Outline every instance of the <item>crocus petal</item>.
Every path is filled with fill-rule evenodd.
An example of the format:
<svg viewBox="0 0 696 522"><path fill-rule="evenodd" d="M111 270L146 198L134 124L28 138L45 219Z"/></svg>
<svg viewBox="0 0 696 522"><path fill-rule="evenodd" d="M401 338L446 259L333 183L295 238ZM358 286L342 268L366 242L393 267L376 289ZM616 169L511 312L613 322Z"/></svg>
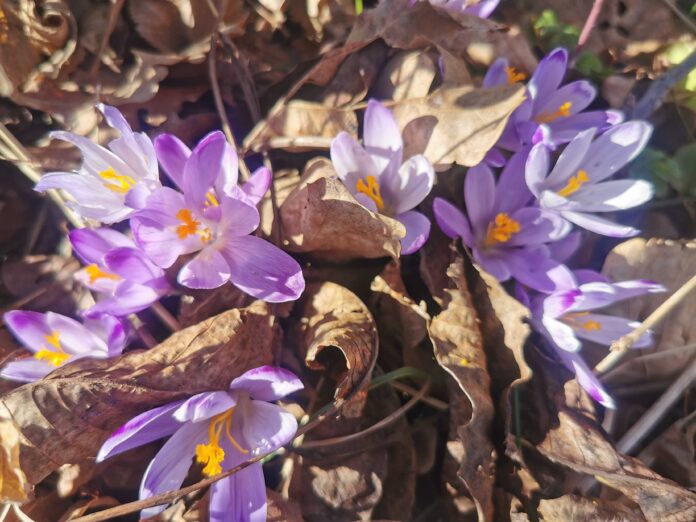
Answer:
<svg viewBox="0 0 696 522"><path fill-rule="evenodd" d="M163 276L163 272L161 268L152 263L143 252L135 248L127 247L120 247L110 250L104 257L104 263L110 272L114 273L127 280L139 283L146 283L152 280Z"/></svg>
<svg viewBox="0 0 696 522"><path fill-rule="evenodd" d="M503 259L499 257L481 252L475 249L473 253L476 262L487 272L496 279L501 282L507 281L511 277L511 273Z"/></svg>
<svg viewBox="0 0 696 522"><path fill-rule="evenodd" d="M87 317L92 317L96 315L105 313L121 317L144 310L158 300L162 296L159 292L149 286L127 281L123 281L116 289L113 296L105 298L99 299L96 304L89 309L83 314Z"/></svg>
<svg viewBox="0 0 696 522"><path fill-rule="evenodd" d="M214 392L206 392L195 395L183 402L172 415L178 422L199 422L208 419L226 411L235 406L237 402L230 394L224 391L216 391Z"/></svg>
<svg viewBox="0 0 696 522"><path fill-rule="evenodd" d="M401 239L401 254L406 255L411 254L419 250L428 239L431 225L429 219L421 213L416 211L406 211L394 217L403 224L406 230L406 236Z"/></svg>
<svg viewBox="0 0 696 522"><path fill-rule="evenodd" d="M267 517L266 488L261 463L254 463L239 471L212 484L210 491L209 516L210 522L265 522Z"/></svg>
<svg viewBox="0 0 696 522"><path fill-rule="evenodd" d="M471 247L474 243L468 219L459 209L447 201L441 198L435 198L433 202L433 212L437 223L440 228L448 237L452 238L461 237L463 242L467 245Z"/></svg>
<svg viewBox="0 0 696 522"><path fill-rule="evenodd" d="M434 170L429 161L423 155L417 155L410 158L398 169L398 176L390 180L385 180L385 188L389 188L383 194L387 207L391 208L393 213L400 214L412 209L422 202L431 190L434 182Z"/></svg>
<svg viewBox="0 0 696 522"><path fill-rule="evenodd" d="M575 193L571 195L572 200L581 206L579 208L586 212L609 212L626 209L641 205L653 197L654 191L652 183L644 180L613 180L590 185L582 188Z"/></svg>
<svg viewBox="0 0 696 522"><path fill-rule="evenodd" d="M154 141L154 145L158 159L167 175L179 188L183 188L183 180L184 166L192 151L178 138L171 134L160 134Z"/></svg>
<svg viewBox="0 0 696 522"><path fill-rule="evenodd" d="M491 167L498 168L503 167L506 163L506 158L501 151L496 148L491 148L486 154L484 158L483 163L484 163Z"/></svg>
<svg viewBox="0 0 696 522"><path fill-rule="evenodd" d="M567 288L568 281L573 281L572 273L562 264L548 257L548 249L515 248L505 252L505 262L513 277L523 284L543 293L552 293L563 288Z"/></svg>
<svg viewBox="0 0 696 522"><path fill-rule="evenodd" d="M634 236L640 232L639 230L629 226L618 224L597 216L580 212L563 211L562 216L569 221L576 224L580 227L595 233L611 237L630 237Z"/></svg>
<svg viewBox="0 0 696 522"><path fill-rule="evenodd" d="M525 148L512 155L505 165L500 175L496 189L494 214L504 212L509 214L519 209L529 202L533 197L526 183L525 176L525 166L529 153L529 149Z"/></svg>
<svg viewBox="0 0 696 522"><path fill-rule="evenodd" d="M183 184L184 197L188 206L192 208L202 209L209 191L216 185L225 193L237 184L237 159L236 155L227 142L223 133L219 131L214 131L202 139L193 150L184 167Z"/></svg>
<svg viewBox="0 0 696 522"><path fill-rule="evenodd" d="M554 319L559 317L575 306L582 299L583 295L581 291L577 289L555 293L543 299L543 315Z"/></svg>
<svg viewBox="0 0 696 522"><path fill-rule="evenodd" d="M565 237L557 241L552 242L547 245L551 254L551 257L557 261L564 263L569 259L570 259L580 246L583 236L581 231L573 231Z"/></svg>
<svg viewBox="0 0 696 522"><path fill-rule="evenodd" d="M366 195L361 193L356 193L358 194L354 194L354 198L363 206L369 210L375 213L379 213L379 211L375 202L375 201Z"/></svg>
<svg viewBox="0 0 696 522"><path fill-rule="evenodd" d="M150 140L146 135L142 134L136 135L132 130L130 126L119 110L114 107L99 103L97 107L103 114L109 125L120 132L120 137L109 142L108 148L121 158L138 174L143 178L148 177L158 179L156 165L155 152Z"/></svg>
<svg viewBox="0 0 696 522"><path fill-rule="evenodd" d="M84 320L85 327L107 343L108 351L108 357L120 355L127 344L129 340L129 332L122 320L110 314L100 314L100 315Z"/></svg>
<svg viewBox="0 0 696 522"><path fill-rule="evenodd" d="M661 293L667 290L663 285L650 280L631 280L615 283L612 286L614 287L616 299L615 302L626 299L654 293Z"/></svg>
<svg viewBox="0 0 696 522"><path fill-rule="evenodd" d="M483 163L469 169L465 178L464 196L465 200L467 213L474 235L479 235L485 232L492 217L492 213L495 205L495 178L491 169Z"/></svg>
<svg viewBox="0 0 696 522"><path fill-rule="evenodd" d="M580 168L586 171L589 178L594 184L611 176L639 154L644 148L652 133L652 126L644 121L635 120L617 125L609 129L592 143Z"/></svg>
<svg viewBox="0 0 696 522"><path fill-rule="evenodd" d="M505 246L509 247L535 245L557 240L566 236L571 231L571 225L557 214L552 212L530 207L524 207L515 212L510 216L520 225L520 231L512 236Z"/></svg>
<svg viewBox="0 0 696 522"><path fill-rule="evenodd" d="M51 329L47 324L45 315L37 312L29 311L14 310L3 314L3 320L14 336L18 338L23 345L29 350L33 352L41 351L46 343L46 336L51 335Z"/></svg>
<svg viewBox="0 0 696 522"><path fill-rule="evenodd" d="M341 132L331 141L330 153L331 159L338 176L343 182L351 193L355 195L357 192L357 181L369 175L377 178L378 174L377 168L371 157L355 139L345 132Z"/></svg>
<svg viewBox="0 0 696 522"><path fill-rule="evenodd" d="M566 84L554 92L547 100L539 99L535 105L538 109L537 114L541 115L546 114L553 114L563 105L569 103L568 111L569 115L577 114L588 106L596 96L596 89L587 81L581 80ZM556 119L560 120L571 116L561 116Z"/></svg>
<svg viewBox="0 0 696 522"><path fill-rule="evenodd" d="M220 287L230 279L231 271L228 263L224 256L215 247L208 247L199 252L194 258L183 266L178 275L177 280L181 285L191 288L198 289L211 289Z"/></svg>
<svg viewBox="0 0 696 522"><path fill-rule="evenodd" d="M556 48L540 61L528 83L527 87L532 97L535 101L535 105L544 103L558 87L561 83L566 72L568 58L568 54L566 50L562 48Z"/></svg>
<svg viewBox="0 0 696 522"><path fill-rule="evenodd" d="M66 352L75 355L88 355L92 357L106 357L108 354L108 349L105 342L90 331L82 324L71 318L52 312L46 312L46 323L52 332L58 332L61 346Z"/></svg>
<svg viewBox="0 0 696 522"><path fill-rule="evenodd" d="M469 15L474 16L485 19L489 17L499 4L500 0L481 0L477 3L469 6L463 11Z"/></svg>
<svg viewBox="0 0 696 522"><path fill-rule="evenodd" d="M269 169L265 167L260 167L251 175L247 182L242 185L241 189L248 197L253 204L258 204L269 188L272 181L272 175Z"/></svg>
<svg viewBox="0 0 696 522"><path fill-rule="evenodd" d="M95 229L84 228L71 230L69 234L69 239L76 254L86 263L92 263L101 264L103 260L103 256L111 249L117 247L135 247L133 241L124 234L109 228L104 227Z"/></svg>
<svg viewBox="0 0 696 522"><path fill-rule="evenodd" d="M576 336L603 345L609 346L614 342L633 331L641 323L623 318L608 315L592 313L589 313L577 319L577 322L582 324L574 328ZM632 348L644 348L652 345L652 336L651 332L645 332L636 342L632 344Z"/></svg>
<svg viewBox="0 0 696 522"><path fill-rule="evenodd" d="M261 454L273 451L288 443L296 433L297 423L294 416L282 407L264 401L254 400L249 400L240 404L235 414L239 413L242 417L241 430L246 447L255 455Z"/></svg>
<svg viewBox="0 0 696 522"><path fill-rule="evenodd" d="M484 77L482 86L485 88L489 88L508 84L508 80L507 69L509 64L506 58L498 58L489 68Z"/></svg>
<svg viewBox="0 0 696 522"><path fill-rule="evenodd" d="M149 410L133 418L112 433L108 439L104 442L97 455L96 461L101 462L106 459L129 450L170 435L176 431L182 424L173 418L173 412L184 401L178 401Z"/></svg>
<svg viewBox="0 0 696 522"><path fill-rule="evenodd" d="M163 228L158 222L149 219L136 217L131 219L130 223L136 243L155 264L163 268L168 268L173 265L180 255L187 253L187 246L183 241L179 241L177 235L173 232Z"/></svg>
<svg viewBox="0 0 696 522"><path fill-rule="evenodd" d="M229 265L231 282L243 291L257 298L270 302L283 302L297 299L304 290L305 284L300 266L293 258L269 242L254 236L231 237L227 242L223 253Z"/></svg>
<svg viewBox="0 0 696 522"><path fill-rule="evenodd" d="M578 173L579 167L588 151L596 132L595 128L590 128L578 133L574 139L568 144L559 157L553 169L544 183L544 187L554 190L560 190L565 186L570 178Z"/></svg>
<svg viewBox="0 0 696 522"><path fill-rule="evenodd" d="M247 393L254 399L262 401L275 401L288 395L304 388L303 384L297 376L291 372L280 367L262 366L250 370L233 380L230 384L229 389L243 391Z"/></svg>
<svg viewBox="0 0 696 522"><path fill-rule="evenodd" d="M69 132L61 131L55 131L50 133L50 138L59 139L71 143L80 149L83 157L83 162L82 169L95 174L112 168L118 173L122 175L127 175L137 180L143 177L140 173L136 172L116 154L84 137Z"/></svg>
<svg viewBox="0 0 696 522"><path fill-rule="evenodd" d="M548 148L542 143L538 143L532 147L525 165L525 180L529 189L534 195L538 197L544 188L546 177L549 171L550 157Z"/></svg>
<svg viewBox="0 0 696 522"><path fill-rule="evenodd" d="M560 144L567 143L574 139L577 134L587 129L595 128L599 134L614 125L621 123L623 120L623 114L618 111L608 110L610 111L589 111L572 115L566 118L560 118L547 124L545 140L553 149Z"/></svg>
<svg viewBox="0 0 696 522"><path fill-rule="evenodd" d="M223 197L220 202L221 216L218 229L227 237L240 236L246 236L258 228L260 221L260 216L256 207L249 201L228 197Z"/></svg>
<svg viewBox="0 0 696 522"><path fill-rule="evenodd" d="M615 402L604 389L601 383L597 378L578 353L571 353L561 350L557 350L558 355L566 366L575 373L578 382L581 386L593 399L606 408L615 409Z"/></svg>
<svg viewBox="0 0 696 522"><path fill-rule="evenodd" d="M47 362L31 358L29 359L14 361L7 363L0 371L0 377L8 380L27 383L36 381L41 379L57 368Z"/></svg>
<svg viewBox="0 0 696 522"><path fill-rule="evenodd" d="M543 317L542 322L548 337L558 348L570 352L577 352L581 347L581 343L576 337L573 328L557 320L550 317Z"/></svg>
<svg viewBox="0 0 696 522"><path fill-rule="evenodd" d="M178 489L183 482L191 465L196 446L207 441L208 423L185 423L170 437L150 463L143 477L140 489L140 500L168 491ZM141 510L141 518L148 518L156 515L165 509L166 504Z"/></svg>
<svg viewBox="0 0 696 522"><path fill-rule="evenodd" d="M365 115L363 137L366 150L370 155L380 178L385 177L385 181L389 178L395 177L401 164L403 144L400 130L390 110L376 100L369 100ZM410 207L402 210L409 210L414 207Z"/></svg>

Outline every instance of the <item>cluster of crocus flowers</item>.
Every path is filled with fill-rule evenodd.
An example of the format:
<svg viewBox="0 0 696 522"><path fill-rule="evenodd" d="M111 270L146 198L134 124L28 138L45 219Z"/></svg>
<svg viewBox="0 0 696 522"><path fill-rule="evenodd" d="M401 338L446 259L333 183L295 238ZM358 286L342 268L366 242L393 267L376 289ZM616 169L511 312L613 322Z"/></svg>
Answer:
<svg viewBox="0 0 696 522"><path fill-rule="evenodd" d="M357 201L370 210L389 216L401 222L406 230L406 236L401 240L402 254L413 254L426 242L430 232L430 221L421 213L413 209L421 203L429 193L434 183L434 168L423 155L415 155L403 162L403 143L400 129L391 112L376 100L370 100L364 116L363 146L346 132L339 133L330 145L331 159L338 176Z"/></svg>
<svg viewBox="0 0 696 522"><path fill-rule="evenodd" d="M86 357L103 359L119 355L127 344L128 336L125 328L121 321L111 315L99 315L87 320L83 323L62 315L51 312L43 313L16 310L4 314L4 322L15 337L33 354L31 358L16 360L5 365L0 372L0 376L6 379L23 382L32 382L40 379L64 364Z"/></svg>
<svg viewBox="0 0 696 522"><path fill-rule="evenodd" d="M187 475L194 459L202 468L203 475L211 477L232 469L253 457L270 453L288 443L295 435L297 423L293 415L281 407L271 403L303 388L301 381L289 371L279 368L264 366L246 372L231 382L228 390L202 393L189 398L152 409L132 419L113 433L103 445L97 456L97 462L164 437L169 437L147 468L140 487L140 498L144 499L180 487ZM237 521L266 521L266 498L264 477L261 464L256 462L233 474L219 480L211 486L209 512L210 522ZM143 509L140 517L148 518L160 513L166 506Z"/></svg>

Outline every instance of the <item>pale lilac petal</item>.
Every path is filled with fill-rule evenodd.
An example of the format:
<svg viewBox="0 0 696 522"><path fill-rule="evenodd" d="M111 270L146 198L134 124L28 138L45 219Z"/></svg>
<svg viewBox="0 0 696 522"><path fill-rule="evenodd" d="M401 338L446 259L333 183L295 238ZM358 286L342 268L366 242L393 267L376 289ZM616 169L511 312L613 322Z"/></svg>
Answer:
<svg viewBox="0 0 696 522"><path fill-rule="evenodd" d="M89 330L82 324L71 318L52 312L46 312L46 323L52 332L58 332L61 346L65 352L74 355L88 355L91 357L108 357L108 348L105 341L101 339Z"/></svg>
<svg viewBox="0 0 696 522"><path fill-rule="evenodd" d="M230 394L224 391L214 391L201 393L193 396L182 403L173 414L173 418L180 422L199 422L208 419L226 411L235 406L237 402Z"/></svg>
<svg viewBox="0 0 696 522"><path fill-rule="evenodd" d="M499 4L500 0L480 0L478 3L471 5L464 10L465 13L474 16L485 19L489 17Z"/></svg>
<svg viewBox="0 0 696 522"><path fill-rule="evenodd" d="M512 155L505 165L500 175L496 188L496 193L495 198L496 204L494 210L495 214L502 212L511 213L519 209L529 202L533 196L526 183L525 176L525 166L530 151L526 147Z"/></svg>
<svg viewBox="0 0 696 522"><path fill-rule="evenodd" d="M96 461L101 462L106 459L132 449L149 443L153 441L170 435L176 431L182 424L173 418L173 412L183 401L178 401L149 410L133 418L112 433L108 439L104 442L97 455Z"/></svg>
<svg viewBox="0 0 696 522"><path fill-rule="evenodd" d="M84 228L71 230L69 234L69 239L76 254L86 263L102 264L104 255L113 248L118 247L135 247L133 241L124 234L109 228L104 227L95 229Z"/></svg>
<svg viewBox="0 0 696 522"><path fill-rule="evenodd" d="M433 202L433 212L437 223L440 228L448 237L452 238L461 237L463 242L471 248L474 242L468 220L464 214L456 207L447 201L441 198L435 198Z"/></svg>
<svg viewBox="0 0 696 522"><path fill-rule="evenodd" d="M41 379L57 368L46 361L30 358L9 362L0 371L0 377L8 380L27 383L36 381Z"/></svg>
<svg viewBox="0 0 696 522"><path fill-rule="evenodd" d="M92 317L96 314L100 314L105 313L121 317L144 310L158 300L162 296L159 292L149 286L131 282L123 281L116 289L113 296L99 299L96 304L86 311L84 315L87 317Z"/></svg>
<svg viewBox="0 0 696 522"><path fill-rule="evenodd" d="M577 175L581 163L585 157L596 133L596 129L590 128L578 133L576 137L567 145L559 157L553 169L546 179L543 187L553 190L559 190L563 188L571 177Z"/></svg>
<svg viewBox="0 0 696 522"><path fill-rule="evenodd" d="M577 336L584 339L604 345L609 346L614 342L633 331L641 323L620 317L593 313L589 313L580 317L574 318L578 325L574 329ZM632 348L644 348L652 345L652 332L645 332L636 342L632 344Z"/></svg>
<svg viewBox="0 0 696 522"><path fill-rule="evenodd" d="M572 353L562 350L557 350L558 355L566 366L575 373L578 382L581 386L593 399L606 408L615 409L615 403L605 390L602 385L582 358L578 353Z"/></svg>
<svg viewBox="0 0 696 522"><path fill-rule="evenodd" d="M135 248L127 247L121 247L110 250L104 257L104 264L110 272L118 275L127 280L139 283L146 283L154 279L161 278L164 274L163 270L149 260L143 252Z"/></svg>
<svg viewBox="0 0 696 522"><path fill-rule="evenodd" d="M530 207L525 207L513 213L510 217L519 223L520 231L512 236L508 242L504 244L507 247L535 245L557 240L566 236L571 231L571 225L556 213Z"/></svg>
<svg viewBox="0 0 696 522"><path fill-rule="evenodd" d="M550 161L550 155L548 149L542 142L533 146L530 152L526 162L524 175L528 188L535 196L539 197L540 193L544 190L546 177L549 171Z"/></svg>
<svg viewBox="0 0 696 522"><path fill-rule="evenodd" d="M493 217L493 211L495 204L495 178L491 169L482 163L477 166L470 168L466 175L465 180L464 195L467 213L474 235L484 234L487 229L489 223Z"/></svg>
<svg viewBox="0 0 696 522"><path fill-rule="evenodd" d="M562 48L557 48L544 57L539 63L528 83L527 87L537 107L544 103L559 86L562 81L567 69L568 54L566 50Z"/></svg>
<svg viewBox="0 0 696 522"><path fill-rule="evenodd" d="M486 154L484 158L483 163L484 163L491 167L498 168L503 167L506 163L506 159L502 152L496 148L491 148Z"/></svg>
<svg viewBox="0 0 696 522"><path fill-rule="evenodd" d="M220 287L230 279L231 271L229 264L223 255L215 247L207 247L201 251L190 261L183 266L178 274L177 280L180 284L189 288L200 289L211 289Z"/></svg>
<svg viewBox="0 0 696 522"><path fill-rule="evenodd" d="M580 227L595 233L611 237L631 237L637 235L640 231L632 227L612 222L594 215L579 212L563 211L562 216L569 221L576 224Z"/></svg>
<svg viewBox="0 0 696 522"><path fill-rule="evenodd" d="M338 176L354 196L357 192L357 181L369 175L377 178L378 174L377 168L371 157L355 139L345 132L341 132L331 141L330 153L331 159Z"/></svg>
<svg viewBox="0 0 696 522"><path fill-rule="evenodd" d="M267 167L260 167L251 175L248 181L243 184L241 188L253 204L258 204L269 188L272 181L272 173Z"/></svg>
<svg viewBox="0 0 696 522"><path fill-rule="evenodd" d="M571 104L568 110L569 115L573 115L578 113L584 109L593 101L596 96L596 89L587 81L581 80L569 83L561 87L548 98L544 100L540 99L535 103L535 107L538 107L537 115L550 115L556 113L560 107L567 103ZM561 116L552 121L562 120L571 116Z"/></svg>
<svg viewBox="0 0 696 522"><path fill-rule="evenodd" d="M661 293L667 290L663 285L650 280L630 280L612 284L616 293L616 301L617 301L654 293Z"/></svg>
<svg viewBox="0 0 696 522"><path fill-rule="evenodd" d="M356 193L358 194L354 194L354 198L363 206L369 210L375 213L380 213L374 200L366 195L361 193Z"/></svg>
<svg viewBox="0 0 696 522"><path fill-rule="evenodd" d="M567 286L559 286L559 279L563 280L565 274L572 281L572 273L560 263L548 257L548 250L544 249L517 248L505 251L505 262L513 277L521 283L540 292L551 293Z"/></svg>
<svg viewBox="0 0 696 522"><path fill-rule="evenodd" d="M168 187L162 187L153 192L148 198L147 203L147 207L136 214L133 218L146 218L154 221L158 223L163 227L173 227L182 223L176 218L176 214L182 209L186 208L184 197L181 193Z"/></svg>
<svg viewBox="0 0 696 522"><path fill-rule="evenodd" d="M638 206L648 201L653 197L654 191L652 183L644 180L625 180L608 181L584 186L571 196L571 200L580 205L579 209L585 212L609 212L626 209Z"/></svg>
<svg viewBox="0 0 696 522"><path fill-rule="evenodd" d="M135 217L131 219L130 223L136 243L155 264L163 268L170 268L181 254L186 253L186 245L177 236L174 232L162 228L158 222L148 219Z"/></svg>
<svg viewBox="0 0 696 522"><path fill-rule="evenodd" d="M582 292L577 289L567 291L554 293L543 300L543 315L554 319L559 317L575 306L582 298Z"/></svg>
<svg viewBox="0 0 696 522"><path fill-rule="evenodd" d="M215 184L225 194L232 186L236 187L238 174L236 153L232 150L223 133L219 131L214 131L202 139L193 150L184 167L183 190L186 203L190 208L203 209L208 194Z"/></svg>
<svg viewBox="0 0 696 522"><path fill-rule="evenodd" d="M256 400L249 400L239 405L234 415L241 415L241 424L240 428L243 439L240 443L250 450L251 454L256 455L274 451L291 441L297 430L297 423L295 417L282 407L267 402Z"/></svg>
<svg viewBox="0 0 696 522"><path fill-rule="evenodd" d="M192 458L195 453L195 449L198 444L206 443L208 438L208 423L185 423L168 440L150 463L143 477L140 489L140 499L145 499L162 493L180 488L192 463ZM156 515L165 509L166 504L141 510L141 518L148 518Z"/></svg>
<svg viewBox="0 0 696 522"><path fill-rule="evenodd" d="M120 355L127 344L129 340L129 333L127 328L123 321L111 314L101 314L91 318L87 318L84 322L85 327L107 343L108 351L108 356L112 357Z"/></svg>
<svg viewBox="0 0 696 522"><path fill-rule="evenodd" d="M504 260L499 257L474 249L473 254L474 260L487 272L496 279L501 282L507 281L512 276Z"/></svg>
<svg viewBox="0 0 696 522"><path fill-rule="evenodd" d="M218 229L227 237L242 236L246 236L258 228L260 221L260 215L256 207L249 201L227 197L222 197L220 203L221 216Z"/></svg>
<svg viewBox="0 0 696 522"><path fill-rule="evenodd" d="M590 147L580 168L585 170L590 180L594 183L601 181L611 176L639 154L644 148L652 133L652 125L644 121L635 120L617 125L608 130L594 141Z"/></svg>
<svg viewBox="0 0 696 522"><path fill-rule="evenodd" d="M550 317L543 317L542 322L550 340L560 349L569 352L577 352L581 347L580 341L576 338L574 330L569 326L557 320Z"/></svg>
<svg viewBox="0 0 696 522"><path fill-rule="evenodd" d="M498 58L489 68L485 76L484 77L482 86L485 88L489 88L508 84L508 80L507 69L509 64L506 58Z"/></svg>
<svg viewBox="0 0 696 522"><path fill-rule="evenodd" d="M428 218L420 212L414 211L406 211L394 217L403 224L406 230L406 235L401 241L401 255L408 255L413 253L420 249L427 240L429 236L431 223Z"/></svg>
<svg viewBox="0 0 696 522"><path fill-rule="evenodd" d="M184 166L192 151L178 138L171 134L161 134L155 138L154 145L158 159L168 177L181 189L183 186L183 180Z"/></svg>
<svg viewBox="0 0 696 522"><path fill-rule="evenodd" d="M143 173L136 172L125 162L114 153L87 138L69 132L61 131L55 131L50 133L50 137L71 143L80 149L83 159L82 169L95 175L100 172L108 169L113 168L117 173L130 176L137 180L141 179Z"/></svg>
<svg viewBox="0 0 696 522"><path fill-rule="evenodd" d="M560 262L564 263L569 259L570 259L580 246L583 239L582 231L574 231L567 235L566 237L548 244L551 255L552 258Z"/></svg>
<svg viewBox="0 0 696 522"><path fill-rule="evenodd" d="M608 284L611 282L605 276L598 272L594 270L588 269L575 269L573 273L579 285L583 285L587 283L595 283L599 282Z"/></svg>
<svg viewBox="0 0 696 522"><path fill-rule="evenodd" d="M24 347L33 352L41 351L46 343L46 336L52 335L51 328L48 326L45 315L37 312L29 311L15 310L3 314L3 320L14 336L20 340Z"/></svg>
<svg viewBox="0 0 696 522"><path fill-rule="evenodd" d="M254 399L262 401L275 401L304 388L304 386L298 377L293 373L280 367L266 366L262 366L250 370L233 380L230 384L229 389L243 391L247 393Z"/></svg>
<svg viewBox="0 0 696 522"><path fill-rule="evenodd" d="M232 475L216 482L212 485L210 491L209 518L210 522L265 522L267 518L266 489L262 467L260 463L254 463Z"/></svg>
<svg viewBox="0 0 696 522"><path fill-rule="evenodd" d="M391 209L394 214L400 214L414 208L423 201L430 192L434 182L434 171L432 166L428 160L422 155L417 155L408 159L398 170L398 178L391 181L398 183L397 187L391 186L391 190L399 190L387 196L388 192L382 193L387 207Z"/></svg>
<svg viewBox="0 0 696 522"><path fill-rule="evenodd" d="M375 100L369 100L365 114L363 136L366 151L369 153L380 177L380 183L389 183L390 178L395 177L401 165L403 144L400 130L390 110L385 107L379 102ZM414 207L410 207L402 210L409 210Z"/></svg>
<svg viewBox="0 0 696 522"><path fill-rule="evenodd" d="M554 148L560 144L567 143L574 139L577 134L587 129L594 128L600 133L613 126L623 121L623 114L617 111L592 111L584 112L567 117L555 120L547 125L547 136L545 136L545 141Z"/></svg>
<svg viewBox="0 0 696 522"><path fill-rule="evenodd" d="M103 114L106 119L109 126L119 131L120 137L109 142L107 147L116 154L128 164L142 178L150 177L152 179L158 179L156 166L155 151L149 138L142 133L138 135L141 138L136 140L136 135L132 130L130 126L118 109L110 106L99 103L97 107Z"/></svg>
<svg viewBox="0 0 696 522"><path fill-rule="evenodd" d="M304 290L305 284L300 266L293 258L269 242L254 236L242 236L229 239L226 243L223 253L229 264L232 283L243 291L257 298L270 302L282 302L296 300Z"/></svg>

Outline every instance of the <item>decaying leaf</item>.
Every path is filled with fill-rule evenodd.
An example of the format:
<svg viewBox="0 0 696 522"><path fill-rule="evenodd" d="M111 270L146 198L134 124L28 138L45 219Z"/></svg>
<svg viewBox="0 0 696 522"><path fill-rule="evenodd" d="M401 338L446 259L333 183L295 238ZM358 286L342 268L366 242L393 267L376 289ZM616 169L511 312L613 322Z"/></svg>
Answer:
<svg viewBox="0 0 696 522"><path fill-rule="evenodd" d="M431 53L415 50L399 52L388 61L383 68L373 88L376 94L380 98L397 101L415 98L421 98L427 95L436 76L436 58Z"/></svg>
<svg viewBox="0 0 696 522"><path fill-rule="evenodd" d="M80 360L57 369L45 379L18 388L0 398L0 413L11 423L8 428L20 441L19 455L21 466L31 484L35 484L63 464L78 461L96 454L101 444L113 430L133 416L158 405L209 390L225 389L232 379L247 370L271 362L277 333L277 326L266 305L259 302L247 308L231 310L178 332L148 351L131 352L115 360Z"/></svg>
<svg viewBox="0 0 696 522"><path fill-rule="evenodd" d="M2 416L0 419L0 496L4 501L19 502L25 502L28 498L30 488L25 474L20 467L20 435L8 417Z"/></svg>
<svg viewBox="0 0 696 522"><path fill-rule="evenodd" d="M350 394L357 395L348 409L343 409L344 416L360 416L366 395L366 389L369 384L378 353L378 340L376 327L369 311L363 302L346 288L331 282L308 285L303 296L299 302L297 309L303 319L299 326L299 333L301 351L308 367L317 370L326 370L337 382L335 399L344 399ZM336 349L341 353L340 360L336 360Z"/></svg>
<svg viewBox="0 0 696 522"><path fill-rule="evenodd" d="M357 202L340 180L334 177L322 177L316 181L300 187L290 194L280 209L283 236L286 249L292 252L311 254L315 258L338 262L358 258L398 257L400 250L400 239L405 236L405 228L400 222L383 215L372 212Z"/></svg>

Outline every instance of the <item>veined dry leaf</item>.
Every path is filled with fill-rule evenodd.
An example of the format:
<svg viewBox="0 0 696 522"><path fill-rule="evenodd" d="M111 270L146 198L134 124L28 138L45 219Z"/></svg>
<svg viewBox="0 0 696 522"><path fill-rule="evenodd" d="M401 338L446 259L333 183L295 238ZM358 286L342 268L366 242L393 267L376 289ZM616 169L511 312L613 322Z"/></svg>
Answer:
<svg viewBox="0 0 696 522"><path fill-rule="evenodd" d="M436 74L436 58L430 53L420 50L402 51L393 56L382 69L378 79L373 87L374 94L382 99L400 101L408 99L425 97L428 93Z"/></svg>
<svg viewBox="0 0 696 522"><path fill-rule="evenodd" d="M302 321L298 327L302 354L308 367L315 370L325 370L337 380L335 399L344 399L350 394L356 394L350 408L343 408L342 413L349 417L359 417L363 407L378 352L378 341L377 330L371 314L363 302L354 294L342 286L330 282L309 284L297 306ZM329 348L337 349L342 356L340 361L336 361L336 351Z"/></svg>
<svg viewBox="0 0 696 522"><path fill-rule="evenodd" d="M405 235L405 229L401 223L389 217L372 212L357 202L340 180L333 177L323 177L305 186L301 186L291 193L280 209L280 215L285 248L292 252L311 254L314 258L338 262L358 258L398 257L400 250L400 241Z"/></svg>
<svg viewBox="0 0 696 522"><path fill-rule="evenodd" d="M20 434L15 428L10 418L4 416L0 416L0 496L3 501L18 502L23 502L27 501L30 488L25 474L20 467Z"/></svg>
<svg viewBox="0 0 696 522"><path fill-rule="evenodd" d="M544 522L595 522L601 520L610 520L614 522L645 522L645 519L640 512L629 510L622 506L608 501L585 498L575 495L565 495L554 499L543 499L539 502L538 511Z"/></svg>
<svg viewBox="0 0 696 522"><path fill-rule="evenodd" d="M248 308L231 310L178 332L150 350L129 353L114 360L83 359L59 368L42 380L22 386L0 398L0 414L11 421L11 431L20 439L20 463L30 483L34 485L63 464L78 461L95 454L108 435L124 422L147 409L205 391L225 389L233 378L249 369L272 362L278 328L265 303L258 302Z"/></svg>
<svg viewBox="0 0 696 522"><path fill-rule="evenodd" d="M642 320L695 274L696 262L696 242L692 240L673 241L669 240L634 238L617 245L606 258L602 272L613 281L636 279L652 279L668 288L668 293L659 293L623 301L611 307L610 313L636 320ZM655 329L655 347L632 351L630 356L638 359L626 361L616 373L609 374L611 383L625 385L657 379L668 379L682 372L693 356L693 352L677 352L643 361L640 357L696 343L696 324L693 319L696 314L696 294L691 293Z"/></svg>
<svg viewBox="0 0 696 522"><path fill-rule="evenodd" d="M524 87L518 84L486 89L473 89L469 86L459 87L443 87L424 98L408 99L395 104L392 109L395 117L403 131L405 158L422 152L435 165L448 165L456 163L470 167L481 162L485 155L493 146L501 134L510 115L525 98Z"/></svg>
<svg viewBox="0 0 696 522"><path fill-rule="evenodd" d="M357 118L354 111L350 109L329 107L319 103L300 100L294 100L287 102L282 98L271 110L267 118L258 123L244 141L244 147L248 150L257 151L267 148L282 148L287 150L328 149L331 141L339 132L345 131L352 135L357 136L358 125Z"/></svg>

